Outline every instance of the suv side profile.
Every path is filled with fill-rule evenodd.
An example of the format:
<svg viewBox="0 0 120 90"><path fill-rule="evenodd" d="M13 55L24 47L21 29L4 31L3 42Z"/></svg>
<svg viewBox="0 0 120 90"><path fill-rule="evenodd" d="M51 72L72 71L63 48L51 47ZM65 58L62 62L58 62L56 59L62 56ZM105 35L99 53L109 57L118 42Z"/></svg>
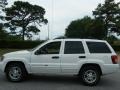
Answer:
<svg viewBox="0 0 120 90"><path fill-rule="evenodd" d="M1 57L0 62L0 68L4 73L5 71L6 76L9 81L16 82L22 81L28 74L43 74L50 75L48 74L69 75L77 75L85 85L91 85L89 86L96 85L99 81L101 76L104 75L108 74L113 73L119 70L118 58L115 52L112 48L107 42L103 40L83 39L53 39L55 40L50 40L40 45L33 49L29 50L18 51L5 54Z"/></svg>

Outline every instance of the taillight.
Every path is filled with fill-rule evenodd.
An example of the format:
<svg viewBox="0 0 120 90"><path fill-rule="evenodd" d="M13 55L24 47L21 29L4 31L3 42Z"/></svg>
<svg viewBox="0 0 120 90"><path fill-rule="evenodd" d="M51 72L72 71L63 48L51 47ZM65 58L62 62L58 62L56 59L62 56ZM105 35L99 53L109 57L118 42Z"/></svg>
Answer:
<svg viewBox="0 0 120 90"><path fill-rule="evenodd" d="M117 55L113 55L111 56L112 62L113 64L117 64L118 63L118 59Z"/></svg>

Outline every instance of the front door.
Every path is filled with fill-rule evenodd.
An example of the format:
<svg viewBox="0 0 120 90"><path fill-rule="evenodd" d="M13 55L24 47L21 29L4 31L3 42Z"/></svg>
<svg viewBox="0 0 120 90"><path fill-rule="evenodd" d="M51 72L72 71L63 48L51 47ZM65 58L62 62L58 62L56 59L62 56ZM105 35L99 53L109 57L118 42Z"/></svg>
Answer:
<svg viewBox="0 0 120 90"><path fill-rule="evenodd" d="M48 73L52 74L56 73L60 73L60 55L61 41L53 41L55 42L50 42L41 47L37 50L36 49L35 53L32 54L31 59L31 71L34 73Z"/></svg>

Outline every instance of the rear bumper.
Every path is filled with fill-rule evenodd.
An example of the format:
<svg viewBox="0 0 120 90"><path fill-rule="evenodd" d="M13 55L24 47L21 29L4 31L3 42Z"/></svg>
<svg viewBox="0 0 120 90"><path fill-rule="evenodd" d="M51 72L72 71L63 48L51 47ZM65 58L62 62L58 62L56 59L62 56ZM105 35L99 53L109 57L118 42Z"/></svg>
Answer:
<svg viewBox="0 0 120 90"><path fill-rule="evenodd" d="M108 74L114 73L119 71L120 69L120 68L119 64L106 64L104 65L103 65L102 69L102 73L103 75Z"/></svg>

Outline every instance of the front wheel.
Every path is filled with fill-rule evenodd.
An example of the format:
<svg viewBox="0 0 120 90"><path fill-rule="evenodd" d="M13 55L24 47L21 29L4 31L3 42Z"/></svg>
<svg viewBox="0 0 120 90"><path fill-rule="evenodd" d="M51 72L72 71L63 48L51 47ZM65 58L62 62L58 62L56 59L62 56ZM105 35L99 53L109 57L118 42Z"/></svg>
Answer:
<svg viewBox="0 0 120 90"><path fill-rule="evenodd" d="M9 81L16 82L22 81L26 73L25 72L25 68L20 65L20 64L15 63L10 65L7 67L6 74L6 76Z"/></svg>
<svg viewBox="0 0 120 90"><path fill-rule="evenodd" d="M100 78L100 73L99 69L95 68L97 67L90 66L88 67L84 67L81 71L80 76L82 77L80 77L83 83L86 85L92 86L97 84L99 82Z"/></svg>

